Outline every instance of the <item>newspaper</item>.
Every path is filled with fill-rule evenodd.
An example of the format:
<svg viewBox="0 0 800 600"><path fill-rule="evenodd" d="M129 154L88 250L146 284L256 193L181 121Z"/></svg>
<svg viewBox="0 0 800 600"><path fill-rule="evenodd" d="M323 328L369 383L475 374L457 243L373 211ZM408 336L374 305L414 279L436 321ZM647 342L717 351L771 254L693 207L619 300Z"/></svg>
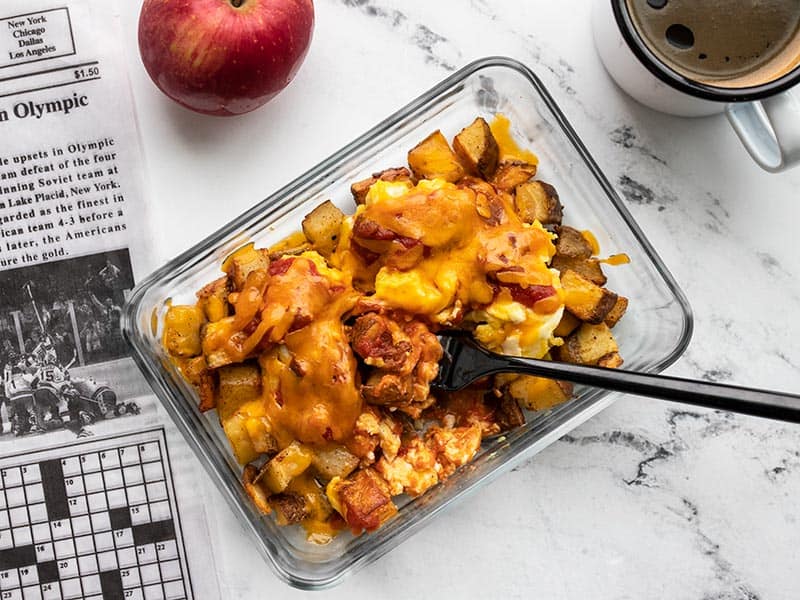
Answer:
<svg viewBox="0 0 800 600"><path fill-rule="evenodd" d="M196 496L195 463L132 361L120 332L121 308L137 279L151 270L150 233L146 211L144 171L133 104L120 43L121 31L116 3L85 0L4 0L0 8L0 374L0 589L3 598L172 598L215 597L219 594L201 499Z"/></svg>

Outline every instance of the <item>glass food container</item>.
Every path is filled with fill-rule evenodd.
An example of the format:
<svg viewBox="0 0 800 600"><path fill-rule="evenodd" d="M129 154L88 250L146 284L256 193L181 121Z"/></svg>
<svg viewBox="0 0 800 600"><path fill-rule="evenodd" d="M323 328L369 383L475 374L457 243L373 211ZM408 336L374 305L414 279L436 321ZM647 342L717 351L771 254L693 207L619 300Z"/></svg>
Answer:
<svg viewBox="0 0 800 600"><path fill-rule="evenodd" d="M538 178L555 185L565 209L564 223L595 234L603 255L627 253L631 264L607 268L608 288L631 299L627 313L614 330L627 369L653 373L663 370L680 356L691 338L692 318L687 300L539 79L526 66L507 58L485 58L466 66L306 173L152 274L135 288L124 310L123 330L142 372L275 573L292 586L309 590L328 587L394 548L455 502L541 450L610 404L615 395L596 389L577 386L574 399L543 413L527 413L527 424L503 436L485 441L474 461L458 470L453 476L415 499L398 499L399 513L375 532L355 537L345 531L327 545L311 545L300 527L278 527L272 516L261 516L241 487L241 473L214 411L199 413L196 394L172 364L161 344L162 319L169 303L194 303L196 290L220 276L220 262L231 252L250 240L265 248L298 229L304 216L327 198L348 213L355 209L349 185L385 168L407 164L407 151L438 128L450 139L478 115L490 120L498 112L510 118L514 137L522 147L531 149L540 158Z"/></svg>

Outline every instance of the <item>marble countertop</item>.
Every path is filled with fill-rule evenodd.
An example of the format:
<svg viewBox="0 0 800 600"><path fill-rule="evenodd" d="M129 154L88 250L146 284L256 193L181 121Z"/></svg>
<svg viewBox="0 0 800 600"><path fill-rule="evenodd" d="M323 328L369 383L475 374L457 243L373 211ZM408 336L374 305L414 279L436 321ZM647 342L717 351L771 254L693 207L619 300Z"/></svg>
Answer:
<svg viewBox="0 0 800 600"><path fill-rule="evenodd" d="M135 50L139 2L121 3L131 77L141 128L155 220L163 229L154 238L154 251L165 261L297 176L460 67L484 55L506 55L524 62L542 79L689 298L695 317L695 335L685 355L667 371L672 375L800 392L800 257L795 236L800 225L800 169L775 176L760 170L748 157L723 116L684 120L653 112L627 98L606 75L593 48L589 16L593 0L558 2L503 0L316 0L317 22L312 50L293 84L266 107L235 120L203 117L181 109L162 96L147 78ZM592 598L597 599L651 598L742 600L796 598L800 581L800 426L622 396L609 408L536 456L453 508L399 547L322 596L331 598L488 597ZM223 598L287 598L305 595L280 582L256 553L227 506L209 489L209 515L215 530L224 532L215 551Z"/></svg>

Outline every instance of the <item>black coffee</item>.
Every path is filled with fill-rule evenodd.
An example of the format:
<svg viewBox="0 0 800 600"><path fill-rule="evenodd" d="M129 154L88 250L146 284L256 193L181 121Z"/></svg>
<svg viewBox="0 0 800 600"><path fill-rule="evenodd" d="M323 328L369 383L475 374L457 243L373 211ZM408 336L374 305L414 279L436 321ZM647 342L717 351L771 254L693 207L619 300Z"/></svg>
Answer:
<svg viewBox="0 0 800 600"><path fill-rule="evenodd" d="M776 79L800 64L800 0L626 0L627 7L636 28L648 47L666 65L689 79L721 87L744 87L763 84Z"/></svg>

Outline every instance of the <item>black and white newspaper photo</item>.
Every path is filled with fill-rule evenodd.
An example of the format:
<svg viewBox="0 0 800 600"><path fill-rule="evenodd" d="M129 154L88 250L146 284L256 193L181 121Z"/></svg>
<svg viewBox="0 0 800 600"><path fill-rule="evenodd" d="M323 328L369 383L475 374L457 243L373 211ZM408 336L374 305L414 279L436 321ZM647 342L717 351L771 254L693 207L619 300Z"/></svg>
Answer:
<svg viewBox="0 0 800 600"><path fill-rule="evenodd" d="M139 375L127 365L127 349L120 333L121 306L133 285L133 279L128 250L121 250L61 260L5 271L0 296L0 363L3 369L3 388L0 399L5 410L0 409L3 426L0 442L15 442L11 438L66 429L80 436L90 435L93 423L115 417L139 415L142 407L150 405L147 388Z"/></svg>
<svg viewBox="0 0 800 600"><path fill-rule="evenodd" d="M111 417L145 415L153 397L129 357L120 333L121 307L148 255L140 249L148 235L142 165L131 101L113 44L102 46L96 42L105 29L93 26L90 37L82 33L84 23L98 22L96 3L70 3L31 11L31 3L19 3L20 13L10 12L7 1L0 19L0 207L0 366L3 376L0 446L10 434L21 447L35 446L31 439L53 432L85 436L115 431L117 427L104 425Z"/></svg>
<svg viewBox="0 0 800 600"><path fill-rule="evenodd" d="M3 599L54 598L188 598L217 596L203 508L194 483L195 461L132 360L120 327L122 308L136 281L151 270L153 237L148 226L145 171L132 98L119 43L119 17L116 3L85 0L5 0L0 7L0 593Z"/></svg>

